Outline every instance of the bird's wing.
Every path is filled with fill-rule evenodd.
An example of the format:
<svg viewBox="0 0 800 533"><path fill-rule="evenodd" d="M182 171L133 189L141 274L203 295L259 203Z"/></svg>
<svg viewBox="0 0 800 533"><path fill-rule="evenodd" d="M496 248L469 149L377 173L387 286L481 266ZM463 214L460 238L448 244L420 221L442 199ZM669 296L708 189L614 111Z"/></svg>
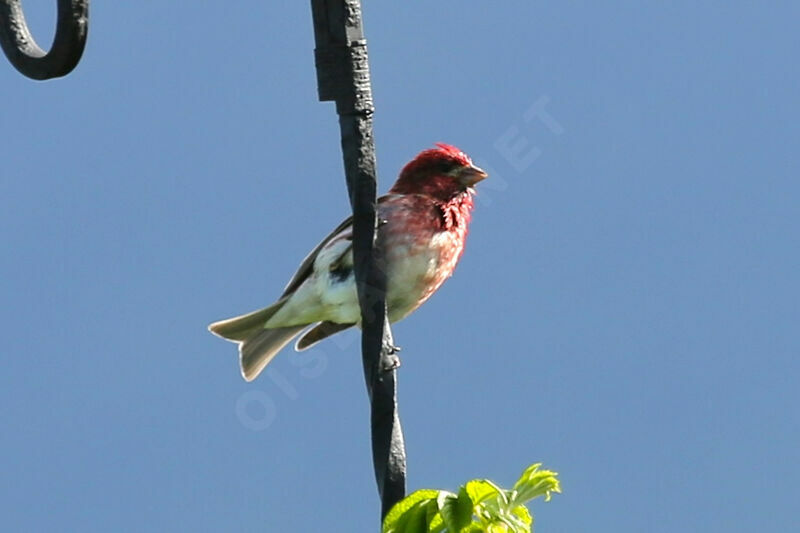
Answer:
<svg viewBox="0 0 800 533"><path fill-rule="evenodd" d="M304 258L297 271L288 283L281 296L282 298L295 291L309 276L312 272L314 263L320 251L329 243L341 234L352 231L352 216L345 220L322 241Z"/></svg>
<svg viewBox="0 0 800 533"><path fill-rule="evenodd" d="M352 233L352 216L350 216L339 225L308 254L301 263L296 272L286 286L280 298L282 298L295 291L309 276L312 272L315 261L321 250L332 241L336 240L341 235L343 238L345 233ZM384 202L400 195L394 194L387 194L378 198L377 202L379 205ZM348 247L344 252L351 251ZM352 239L352 234L347 238Z"/></svg>

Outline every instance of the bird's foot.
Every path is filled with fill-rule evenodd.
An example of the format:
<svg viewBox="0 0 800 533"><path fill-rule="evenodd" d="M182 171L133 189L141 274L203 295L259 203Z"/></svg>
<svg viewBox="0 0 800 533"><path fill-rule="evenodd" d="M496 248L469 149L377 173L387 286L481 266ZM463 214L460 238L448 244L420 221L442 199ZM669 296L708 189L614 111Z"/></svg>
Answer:
<svg viewBox="0 0 800 533"><path fill-rule="evenodd" d="M401 366L401 360L397 355L402 349L398 346L389 344L384 346L384 355L381 359L381 372L384 373L394 371Z"/></svg>

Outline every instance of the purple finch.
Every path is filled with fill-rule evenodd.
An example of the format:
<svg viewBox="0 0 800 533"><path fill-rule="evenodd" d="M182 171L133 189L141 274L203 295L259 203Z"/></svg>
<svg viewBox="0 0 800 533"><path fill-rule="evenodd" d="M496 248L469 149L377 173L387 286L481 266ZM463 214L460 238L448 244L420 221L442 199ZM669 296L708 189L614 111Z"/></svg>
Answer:
<svg viewBox="0 0 800 533"><path fill-rule="evenodd" d="M436 148L423 151L404 167L388 194L378 199L378 217L381 222L378 228L376 246L384 255L387 280L387 304L389 321L395 322L404 318L426 301L452 274L462 254L473 207L474 185L487 176L465 153L450 145L438 144ZM209 330L220 337L238 343L242 376L251 382L284 346L311 325L295 345L297 351L306 349L322 339L360 323L361 319L353 268L352 239L352 218L347 218L307 256L277 302L261 310L211 324Z"/></svg>

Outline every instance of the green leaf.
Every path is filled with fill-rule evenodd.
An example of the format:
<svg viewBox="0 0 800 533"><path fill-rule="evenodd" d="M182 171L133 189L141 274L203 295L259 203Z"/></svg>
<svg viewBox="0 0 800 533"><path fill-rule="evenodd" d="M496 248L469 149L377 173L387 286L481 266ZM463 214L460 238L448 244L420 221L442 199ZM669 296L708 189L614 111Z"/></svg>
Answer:
<svg viewBox="0 0 800 533"><path fill-rule="evenodd" d="M436 501L432 500L428 503L428 533L439 533L445 530L446 526L445 520L440 512L441 506L441 502L448 497L453 495L447 491L439 491Z"/></svg>
<svg viewBox="0 0 800 533"><path fill-rule="evenodd" d="M462 486L457 495L447 491L420 490L413 493L397 504L389 513L384 522L382 533L531 533L534 520L524 503L529 500L543 495L548 501L552 492L560 492L560 484L555 471L540 470L541 462L527 467L510 491L503 490L488 479L472 480Z"/></svg>
<svg viewBox="0 0 800 533"><path fill-rule="evenodd" d="M515 484L512 490L518 490L524 484L533 476L537 473L538 469L543 463L536 463L527 467L523 472L520 477Z"/></svg>
<svg viewBox="0 0 800 533"><path fill-rule="evenodd" d="M428 512L428 504L430 500L422 501L416 503L403 514L396 523L396 528L392 531L395 533L427 533L428 527L428 522L427 518Z"/></svg>
<svg viewBox="0 0 800 533"><path fill-rule="evenodd" d="M527 531L530 531L530 528L533 522L533 519L528 510L524 505L520 505L512 509L512 514L527 527Z"/></svg>
<svg viewBox="0 0 800 533"><path fill-rule="evenodd" d="M454 495L443 491L441 491L437 499L437 505L439 514L447 530L457 532L459 528L455 527L453 513L450 507L455 500Z"/></svg>
<svg viewBox="0 0 800 533"><path fill-rule="evenodd" d="M496 522L489 525L486 530L486 533L508 533L509 529L507 525L501 522Z"/></svg>
<svg viewBox="0 0 800 533"><path fill-rule="evenodd" d="M424 489L416 491L399 502L392 508L385 518L382 529L383 533L399 532L401 531L398 527L400 519L414 507L421 502L426 502L431 500L435 500L438 496L439 491Z"/></svg>
<svg viewBox="0 0 800 533"><path fill-rule="evenodd" d="M471 480L464 487L473 504L476 505L484 501L497 495L499 491L498 487L489 481L487 480Z"/></svg>
<svg viewBox="0 0 800 533"><path fill-rule="evenodd" d="M497 494L496 498L502 509L506 507L510 504L509 492L504 490L489 480L484 480L494 488Z"/></svg>
<svg viewBox="0 0 800 533"><path fill-rule="evenodd" d="M545 496L545 501L549 501L552 492L560 493L560 484L557 478L558 473L547 470L538 470L542 463L538 463L530 466L525 470L514 486L513 491L515 492L512 503L521 504L540 496Z"/></svg>
<svg viewBox="0 0 800 533"><path fill-rule="evenodd" d="M498 516L498 520L504 524L508 529L510 531L515 533L520 532L528 532L527 525L522 522L516 515L509 511L504 511Z"/></svg>
<svg viewBox="0 0 800 533"><path fill-rule="evenodd" d="M446 527L441 514L429 505L428 507L427 514L428 524L427 533L440 533L444 531Z"/></svg>
<svg viewBox="0 0 800 533"><path fill-rule="evenodd" d="M473 516L475 509L475 504L467 492L466 487L462 486L459 491L456 501L455 510L455 519L457 524L459 524L461 529L464 528L472 522Z"/></svg>
<svg viewBox="0 0 800 533"><path fill-rule="evenodd" d="M531 533L532 518L525 506L517 506L502 516L504 522L510 525L512 531L522 533Z"/></svg>
<svg viewBox="0 0 800 533"><path fill-rule="evenodd" d="M441 493L437 501L440 514L447 529L448 533L458 533L464 528L470 524L472 516L472 503L465 491L460 491L460 496L450 493ZM462 492L464 495L463 499L461 496Z"/></svg>

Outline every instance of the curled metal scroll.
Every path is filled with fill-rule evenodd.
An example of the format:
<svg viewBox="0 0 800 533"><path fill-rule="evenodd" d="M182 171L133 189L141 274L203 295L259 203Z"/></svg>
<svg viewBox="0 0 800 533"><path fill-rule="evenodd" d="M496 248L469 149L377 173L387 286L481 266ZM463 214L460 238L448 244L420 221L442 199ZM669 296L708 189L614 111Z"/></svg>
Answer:
<svg viewBox="0 0 800 533"><path fill-rule="evenodd" d="M88 16L89 0L58 0L57 25L54 40L48 53L38 46L27 25L20 0L0 0L0 45L13 66L24 75L32 79L43 80L64 76L71 72L79 62L84 49L88 31Z"/></svg>

